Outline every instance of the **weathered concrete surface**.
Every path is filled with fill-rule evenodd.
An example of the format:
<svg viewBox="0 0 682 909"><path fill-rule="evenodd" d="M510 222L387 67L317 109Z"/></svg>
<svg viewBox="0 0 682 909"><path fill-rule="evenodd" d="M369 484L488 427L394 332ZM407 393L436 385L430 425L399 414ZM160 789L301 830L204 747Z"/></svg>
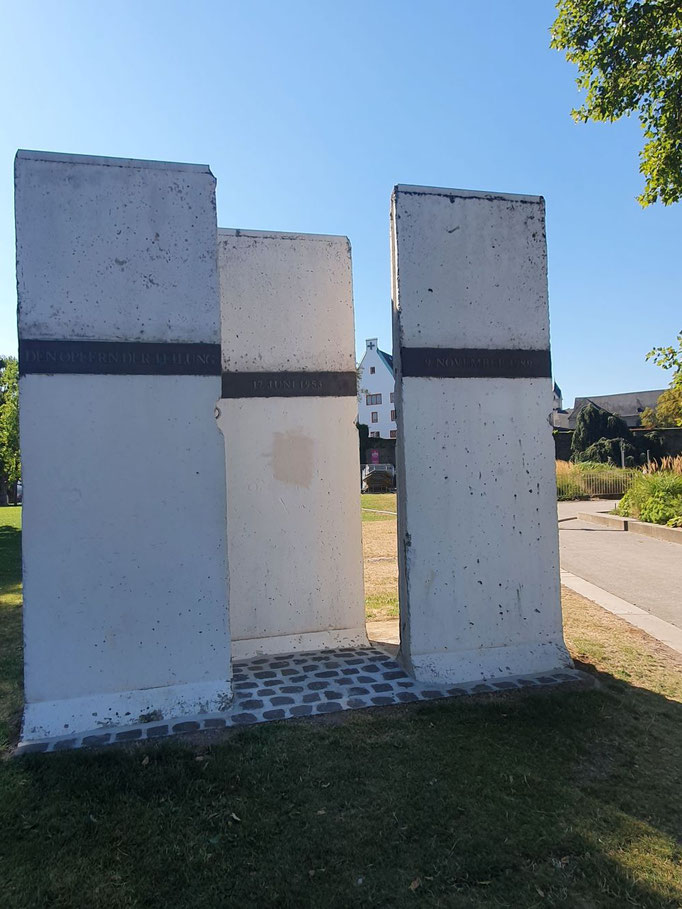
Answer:
<svg viewBox="0 0 682 909"><path fill-rule="evenodd" d="M563 642L560 605L553 440L548 418L553 406L551 378L440 378L403 376L402 348L547 350L549 344L544 207L542 198L396 186L392 204L394 351L398 421L398 502L401 626L401 658L419 679L448 682L554 670L571 664Z"/></svg>
<svg viewBox="0 0 682 909"><path fill-rule="evenodd" d="M21 434L24 480L25 714L23 740L140 721L140 716L177 716L221 708L231 695L226 562L225 482L222 444L213 416L220 389L219 376L25 375L20 380ZM180 342L220 342L214 180L207 167L19 152L16 163L16 215L20 341L34 339Z"/></svg>
<svg viewBox="0 0 682 909"><path fill-rule="evenodd" d="M225 454L228 488L228 553L230 565L230 621L235 658L245 658L258 654L365 645L365 635L357 431L355 424L357 401L355 397L256 397L221 399L219 425L225 436ZM347 238L248 231L219 230L218 256L221 287L223 338L223 369L230 372L346 372L355 370L350 250Z"/></svg>
<svg viewBox="0 0 682 909"><path fill-rule="evenodd" d="M56 338L55 332L68 325L69 339L220 342L219 323L215 302L217 282L215 256L210 253L216 237L215 181L207 166L20 151L17 158L16 189L21 220L17 242L20 330L25 338Z"/></svg>

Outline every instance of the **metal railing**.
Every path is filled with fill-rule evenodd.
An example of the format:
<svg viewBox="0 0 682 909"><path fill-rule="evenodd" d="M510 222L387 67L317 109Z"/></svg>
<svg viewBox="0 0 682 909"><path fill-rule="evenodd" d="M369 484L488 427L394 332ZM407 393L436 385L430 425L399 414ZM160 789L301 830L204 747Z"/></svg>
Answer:
<svg viewBox="0 0 682 909"><path fill-rule="evenodd" d="M591 471L572 470L557 474L557 497L562 500L588 498L613 497L620 497L625 494L641 471L634 469L614 469L613 470Z"/></svg>
<svg viewBox="0 0 682 909"><path fill-rule="evenodd" d="M392 477L395 473L395 466L389 463L384 463L376 464L373 463L361 465L362 469L362 478L373 472L381 472L390 474Z"/></svg>

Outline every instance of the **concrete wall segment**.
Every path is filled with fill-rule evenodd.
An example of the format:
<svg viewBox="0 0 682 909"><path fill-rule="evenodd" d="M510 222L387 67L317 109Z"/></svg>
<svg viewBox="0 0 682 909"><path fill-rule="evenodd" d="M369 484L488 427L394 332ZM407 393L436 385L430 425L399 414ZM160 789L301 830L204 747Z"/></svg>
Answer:
<svg viewBox="0 0 682 909"><path fill-rule="evenodd" d="M22 216L17 222L17 271L20 338L211 342L220 341L219 315L214 304L218 294L215 252L216 238L215 179L204 166L155 166L155 162L133 162L104 159L19 152L15 164L16 205Z"/></svg>
<svg viewBox="0 0 682 909"><path fill-rule="evenodd" d="M547 281L543 199L396 186L391 209L392 295L396 376L398 512L402 659L420 680L452 682L550 670L570 663L561 634L553 442L548 417L552 408L552 386L550 378L439 378L402 375L401 348L532 350L548 349Z"/></svg>
<svg viewBox="0 0 682 909"><path fill-rule="evenodd" d="M213 413L220 380L210 377L25 376L21 381L21 429L23 446L25 563L26 694L29 701L75 697L87 692L108 692L216 679L226 672L225 649L227 628L224 506L215 500L224 490L222 451Z"/></svg>
<svg viewBox="0 0 682 909"><path fill-rule="evenodd" d="M25 374L20 378L20 423L24 478L25 691L24 740L68 734L102 725L136 723L147 713L165 717L224 709L231 695L230 647L227 602L225 473L222 446L213 414L220 390L220 375L126 375ZM20 344L24 340L100 341L214 344L219 341L219 305L216 254L215 181L207 168L20 152L15 165Z"/></svg>
<svg viewBox="0 0 682 909"><path fill-rule="evenodd" d="M355 370L354 344L350 349L345 341L354 331L350 246L347 237L218 229L219 266L223 299L223 369L231 371L312 371Z"/></svg>
<svg viewBox="0 0 682 909"><path fill-rule="evenodd" d="M220 401L219 425L224 434L228 493L228 550L231 567L231 632L237 657L319 648L352 647L365 644L358 435L355 425L357 401L354 381L350 384L351 394L323 397L311 393L298 397L235 396ZM233 374L263 374L322 371L355 374L352 287L349 243L346 238L250 231L219 231L218 255L222 298L223 369Z"/></svg>
<svg viewBox="0 0 682 909"><path fill-rule="evenodd" d="M547 307L546 248L544 221L544 200L540 197L426 190L422 188L397 186L393 192L393 209L396 228L401 239L395 267L401 276L401 296L411 302L406 309L399 303L402 346L410 347L547 349L549 345L549 321Z"/></svg>

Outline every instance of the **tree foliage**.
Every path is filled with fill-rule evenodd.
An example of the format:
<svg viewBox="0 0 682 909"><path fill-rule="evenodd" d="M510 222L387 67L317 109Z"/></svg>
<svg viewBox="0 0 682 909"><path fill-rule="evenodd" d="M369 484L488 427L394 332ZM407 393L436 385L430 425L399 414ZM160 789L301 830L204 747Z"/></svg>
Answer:
<svg viewBox="0 0 682 909"><path fill-rule="evenodd" d="M646 360L653 360L655 364L666 370L674 370L671 382L671 388L682 387L682 331L677 334L677 347L672 346L664 347L656 347L647 353ZM681 99L680 117L682 120L682 97Z"/></svg>
<svg viewBox="0 0 682 909"><path fill-rule="evenodd" d="M577 417L575 430L572 439L571 448L573 457L577 460L582 453L592 445L602 439L629 439L630 431L623 420L590 402L581 409Z"/></svg>
<svg viewBox="0 0 682 909"><path fill-rule="evenodd" d="M14 486L21 478L21 465L19 445L19 405L18 382L18 364L15 357L1 357L0 362L0 471L5 485Z"/></svg>
<svg viewBox="0 0 682 909"><path fill-rule="evenodd" d="M623 457L625 465L629 467L635 466L639 459L639 452L631 440L624 438L600 438L575 456L574 460L580 462L589 462L606 463L621 467L621 452Z"/></svg>
<svg viewBox="0 0 682 909"><path fill-rule="evenodd" d="M661 436L655 433L633 434L624 420L590 402L581 409L577 416L576 425L571 444L572 458L574 462L591 462L610 463L620 467L622 452L627 467L646 462L648 452L650 457L655 458L661 457L664 451Z"/></svg>
<svg viewBox="0 0 682 909"><path fill-rule="evenodd" d="M645 189L637 199L643 207L660 200L665 206L682 199L682 5L681 0L560 0L557 4L558 15L551 29L551 46L566 53L567 59L578 66L577 86L586 93L583 105L571 113L576 121L614 121L634 113L638 114L645 140L640 156L640 172L645 176Z"/></svg>
<svg viewBox="0 0 682 909"><path fill-rule="evenodd" d="M677 346L657 347L648 352L646 356L646 360L653 360L655 364L666 370L673 370L669 389L662 393L657 402L655 409L646 408L641 417L642 425L650 428L659 427L682 427L682 332L679 332L676 340Z"/></svg>
<svg viewBox="0 0 682 909"><path fill-rule="evenodd" d="M673 387L663 392L657 402L655 409L646 408L641 416L642 425L648 428L682 427L682 387Z"/></svg>

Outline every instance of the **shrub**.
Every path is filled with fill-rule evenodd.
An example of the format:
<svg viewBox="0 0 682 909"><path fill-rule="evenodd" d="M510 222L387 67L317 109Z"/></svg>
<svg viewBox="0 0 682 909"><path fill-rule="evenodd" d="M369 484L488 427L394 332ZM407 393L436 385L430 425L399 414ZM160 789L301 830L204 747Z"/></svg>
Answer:
<svg viewBox="0 0 682 909"><path fill-rule="evenodd" d="M669 497L662 492L655 492L642 506L640 512L640 519L645 522L660 524L668 524L678 518L682 518L682 495Z"/></svg>
<svg viewBox="0 0 682 909"><path fill-rule="evenodd" d="M647 462L647 452L650 459L659 459L664 454L664 438L657 432L633 435L624 420L595 405L591 402L581 408L577 417L576 426L571 442L572 460L608 463L617 466L621 466L621 444L623 448L626 467L633 467Z"/></svg>
<svg viewBox="0 0 682 909"><path fill-rule="evenodd" d="M658 471L639 475L629 490L623 497L618 506L618 513L623 516L630 516L649 523L679 525L672 523L682 518L682 475L666 471Z"/></svg>
<svg viewBox="0 0 682 909"><path fill-rule="evenodd" d="M628 438L630 434L628 427L622 419L590 402L582 407L577 416L576 427L572 439L571 447L574 460L582 459L580 455L594 444L604 439ZM604 460L601 458L587 458L587 460Z"/></svg>
<svg viewBox="0 0 682 909"><path fill-rule="evenodd" d="M621 442L625 457L625 466L634 467L639 462L639 454L635 446L627 438L602 438L588 446L585 450L574 455L576 462L599 462L614 466L621 466Z"/></svg>

